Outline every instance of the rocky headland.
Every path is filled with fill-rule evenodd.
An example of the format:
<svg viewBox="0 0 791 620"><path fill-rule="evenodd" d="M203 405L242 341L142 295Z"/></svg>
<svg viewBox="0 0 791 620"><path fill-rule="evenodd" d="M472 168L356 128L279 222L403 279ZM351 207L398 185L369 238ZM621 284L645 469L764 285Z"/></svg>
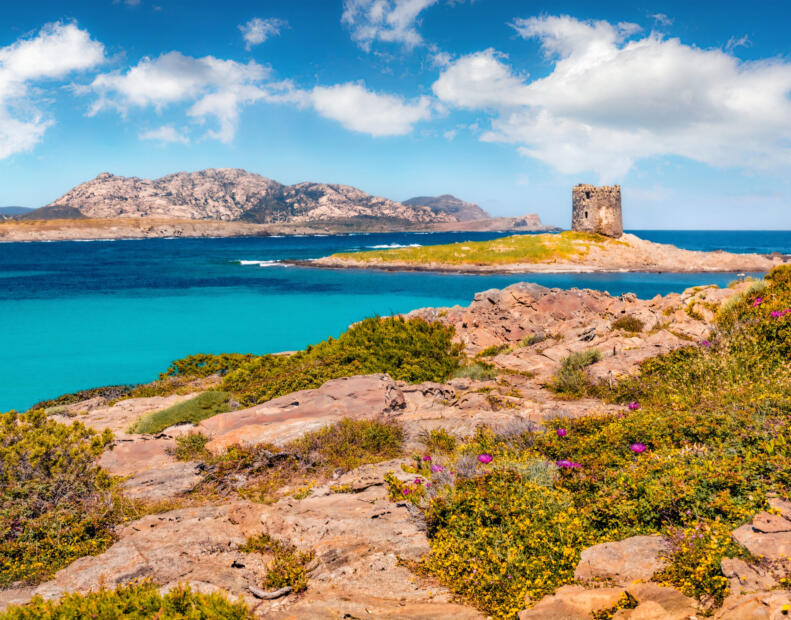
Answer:
<svg viewBox="0 0 791 620"><path fill-rule="evenodd" d="M791 599L782 585L791 576L791 507L769 472L782 465L784 412L790 397L783 331L791 318L787 268L767 282L740 282L729 288L701 287L649 300L588 290L558 290L526 283L479 293L468 307L418 309L406 316L404 325L438 325L451 331L460 369L441 381L404 381L382 372L341 377L259 402L250 402L248 375L265 362L270 382L288 358L258 361L204 357L119 400L117 392L44 404L49 423L79 423L109 436L97 460L103 471L120 477L118 490L139 512L114 526L111 542L35 583L15 582L0 591L0 606L27 603L35 594L51 600L69 592L85 593L147 577L164 592L186 583L196 592L217 592L245 601L256 618L449 618L590 619L698 618L707 615L724 620L783 618ZM321 469L321 429L372 423L403 431L400 447L364 465ZM227 411L144 435L131 432L136 419L187 404L202 393L220 389L236 390ZM284 548L306 550L289 570L301 580L269 587ZM737 436L759 444L760 469L748 447L742 457ZM259 552L249 543L263 532L278 545ZM200 436L200 449L184 454L185 445ZM345 447L346 457L366 449L359 443ZM612 511L601 525L594 525L597 511ZM465 546L480 537L482 546L474 554ZM233 362L225 377L211 371ZM448 539L457 522L464 537ZM774 454L762 442L770 433ZM568 361L586 358L580 369ZM12 527L5 544L19 534Z"/></svg>
<svg viewBox="0 0 791 620"><path fill-rule="evenodd" d="M492 218L476 204L462 201L450 195L412 198L403 203L372 195L348 185L306 182L289 185L243 170L222 168L172 174L156 179L146 179L102 173L92 180L79 185L44 207L15 214L0 221L0 241L135 238L174 236L208 237L277 234L299 234L425 230L488 230L512 228L516 230L546 230L536 214L517 218Z"/></svg>
<svg viewBox="0 0 791 620"><path fill-rule="evenodd" d="M330 256L303 262L301 264L325 268L375 269L397 271L421 271L463 273L573 273L634 271L647 272L736 272L740 271L765 272L776 266L789 262L789 257L780 255L738 254L721 251L709 252L685 250L669 244L654 243L627 233L616 239L594 234L569 231L565 233L507 237L483 242L464 242L446 245L334 254Z"/></svg>

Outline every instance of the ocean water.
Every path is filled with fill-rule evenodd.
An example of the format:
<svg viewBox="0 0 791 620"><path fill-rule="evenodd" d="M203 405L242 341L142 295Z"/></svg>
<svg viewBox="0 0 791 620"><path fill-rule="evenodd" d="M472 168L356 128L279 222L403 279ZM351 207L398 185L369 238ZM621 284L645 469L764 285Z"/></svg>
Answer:
<svg viewBox="0 0 791 620"><path fill-rule="evenodd" d="M174 359L193 353L249 352L260 353L297 349L343 331L350 323L370 315L403 312L421 307L468 304L476 292L525 280L556 288L586 287L615 293L632 292L643 298L709 283L726 285L736 274L607 274L467 275L324 270L283 266L276 261L317 257L344 250L491 239L503 233L397 233L360 235L215 239L170 239L0 244L0 411L25 408L42 399L85 388L120 383L152 381ZM791 253L791 232L633 231L645 238L692 249Z"/></svg>

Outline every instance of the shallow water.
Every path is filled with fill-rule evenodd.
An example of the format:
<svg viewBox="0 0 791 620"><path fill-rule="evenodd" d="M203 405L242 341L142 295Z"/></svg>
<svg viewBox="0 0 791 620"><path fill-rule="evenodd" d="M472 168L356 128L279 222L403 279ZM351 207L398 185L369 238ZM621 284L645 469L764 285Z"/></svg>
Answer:
<svg viewBox="0 0 791 620"><path fill-rule="evenodd" d="M25 243L0 244L0 324L2 328L2 354L0 358L0 411L27 408L36 401L83 388L116 383L135 383L154 379L174 359L196 352L269 352L297 349L343 331L350 323L370 315L403 312L419 307L468 304L476 292L527 280L551 287L587 287L616 293L633 292L643 298L709 283L726 285L736 274L588 274L470 275L323 270L280 266L277 260L312 258L347 249L491 239L503 233L397 233L339 236L212 239L155 239L134 241ZM791 253L791 232L632 231L644 238L692 249Z"/></svg>

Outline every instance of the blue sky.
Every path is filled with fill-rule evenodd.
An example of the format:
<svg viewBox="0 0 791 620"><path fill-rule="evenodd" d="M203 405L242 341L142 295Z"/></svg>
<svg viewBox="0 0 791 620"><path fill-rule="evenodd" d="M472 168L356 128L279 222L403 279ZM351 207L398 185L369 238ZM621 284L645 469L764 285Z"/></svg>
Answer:
<svg viewBox="0 0 791 620"><path fill-rule="evenodd" d="M241 2L142 0L6 2L0 20L0 205L41 206L102 171L143 178L209 167L240 167L289 184L305 180L344 183L400 201L415 195L450 193L480 204L495 216L538 212L546 223L568 226L571 186L577 182L622 183L626 228L791 229L791 46L787 34L791 5L784 1L743 3L537 2L494 0L310 0Z"/></svg>

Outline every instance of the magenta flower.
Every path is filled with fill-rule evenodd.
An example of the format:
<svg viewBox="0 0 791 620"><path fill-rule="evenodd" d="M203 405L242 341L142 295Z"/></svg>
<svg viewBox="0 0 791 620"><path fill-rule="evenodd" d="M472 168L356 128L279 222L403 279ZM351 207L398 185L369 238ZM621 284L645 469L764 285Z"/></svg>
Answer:
<svg viewBox="0 0 791 620"><path fill-rule="evenodd" d="M757 297L754 301L753 303L753 307L757 307L759 305L763 302L763 299L761 297Z"/></svg>
<svg viewBox="0 0 791 620"><path fill-rule="evenodd" d="M567 432L565 428L558 428L556 431L558 437L562 438L566 436L567 434Z"/></svg>
<svg viewBox="0 0 791 620"><path fill-rule="evenodd" d="M403 495L408 495L410 492L410 490L406 488L402 490Z"/></svg>
<svg viewBox="0 0 791 620"><path fill-rule="evenodd" d="M781 311L773 311L770 313L771 317L776 318L783 316L784 313Z"/></svg>
<svg viewBox="0 0 791 620"><path fill-rule="evenodd" d="M628 405L629 410L634 411L640 409L641 405L637 402L636 401L634 402L630 402Z"/></svg>
<svg viewBox="0 0 791 620"><path fill-rule="evenodd" d="M430 455L424 455L423 457L423 461L426 462L431 462L432 458Z"/></svg>
<svg viewBox="0 0 791 620"><path fill-rule="evenodd" d="M701 346L705 347L703 348L707 348L710 346L710 342L708 340L704 340L701 342Z"/></svg>
<svg viewBox="0 0 791 620"><path fill-rule="evenodd" d="M436 465L431 465L431 468L430 468L433 473L438 473L443 472L445 468L443 466L434 464Z"/></svg>
<svg viewBox="0 0 791 620"><path fill-rule="evenodd" d="M493 459L491 455L487 453L483 453L483 454L478 455L477 460L482 463L486 464L490 463Z"/></svg>
<svg viewBox="0 0 791 620"><path fill-rule="evenodd" d="M414 481L414 484L416 485L420 485L424 482L423 481L421 478L416 478Z"/></svg>
<svg viewBox="0 0 791 620"><path fill-rule="evenodd" d="M564 459L565 460L560 460L556 461L556 466L560 468L567 469L574 469L582 467L580 463Z"/></svg>
<svg viewBox="0 0 791 620"><path fill-rule="evenodd" d="M643 453L646 450L647 446L641 443L634 443L630 445L630 448L634 453L639 454Z"/></svg>

